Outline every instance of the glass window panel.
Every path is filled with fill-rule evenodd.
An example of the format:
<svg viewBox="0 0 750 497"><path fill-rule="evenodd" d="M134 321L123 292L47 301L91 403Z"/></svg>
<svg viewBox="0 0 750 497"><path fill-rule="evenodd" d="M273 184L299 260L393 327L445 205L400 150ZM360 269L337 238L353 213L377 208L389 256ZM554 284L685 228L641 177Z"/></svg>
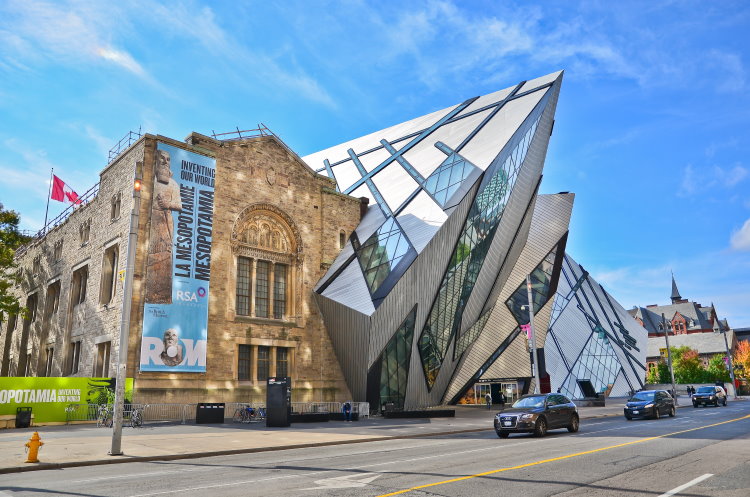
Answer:
<svg viewBox="0 0 750 497"><path fill-rule="evenodd" d="M288 357L289 359L288 348L278 347L276 350L276 377L284 377L289 376Z"/></svg>
<svg viewBox="0 0 750 497"><path fill-rule="evenodd" d="M502 168L497 169L490 180L478 194L470 209L459 244L455 248L449 267L445 273L440 292L450 292L454 294L451 299L438 297L433 305L418 343L428 388L432 388L452 337L463 313L463 304L468 301L504 211L506 197L510 192L516 180L518 169L510 170L510 161L506 159ZM514 148L520 148L524 135L533 133L535 121L539 120L544 106L540 105L526 124L520 127L508 142L509 155L515 152ZM443 173L440 168L436 174Z"/></svg>
<svg viewBox="0 0 750 497"><path fill-rule="evenodd" d="M269 273L269 261L257 261L256 268L256 285L255 308L255 316L267 318L268 316L269 294L269 287L268 283Z"/></svg>
<svg viewBox="0 0 750 497"><path fill-rule="evenodd" d="M359 262L371 293L375 293L401 258L412 248L393 218L389 218L376 232L367 239L357 252Z"/></svg>
<svg viewBox="0 0 750 497"><path fill-rule="evenodd" d="M238 380L251 380L251 369L252 345L239 345L238 356Z"/></svg>
<svg viewBox="0 0 750 497"><path fill-rule="evenodd" d="M247 316L250 315L250 289L251 267L251 260L245 257L238 257L237 266L237 282L236 305L236 311L237 315Z"/></svg>
<svg viewBox="0 0 750 497"><path fill-rule="evenodd" d="M276 263L274 269L274 319L282 319L286 312L286 289L287 267L286 265Z"/></svg>
<svg viewBox="0 0 750 497"><path fill-rule="evenodd" d="M270 347L266 346L258 346L257 355L257 377L258 381L265 381L269 378L270 362Z"/></svg>

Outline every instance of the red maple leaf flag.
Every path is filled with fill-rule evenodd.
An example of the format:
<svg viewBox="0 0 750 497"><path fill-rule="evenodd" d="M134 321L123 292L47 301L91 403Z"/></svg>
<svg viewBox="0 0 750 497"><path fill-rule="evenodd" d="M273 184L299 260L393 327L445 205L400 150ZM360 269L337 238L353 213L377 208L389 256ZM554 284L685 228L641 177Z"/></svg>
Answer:
<svg viewBox="0 0 750 497"><path fill-rule="evenodd" d="M63 202L75 204L80 204L81 202L77 193L60 179L55 175L53 175L53 181L51 199Z"/></svg>

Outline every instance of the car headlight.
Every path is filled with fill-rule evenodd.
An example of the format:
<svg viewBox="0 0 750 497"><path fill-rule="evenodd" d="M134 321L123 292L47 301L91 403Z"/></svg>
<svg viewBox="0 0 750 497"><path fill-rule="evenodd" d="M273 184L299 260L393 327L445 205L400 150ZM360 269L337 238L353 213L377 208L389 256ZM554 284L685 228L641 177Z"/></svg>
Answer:
<svg viewBox="0 0 750 497"><path fill-rule="evenodd" d="M524 414L520 416L521 421L522 420L527 420L535 418L533 414Z"/></svg>
<svg viewBox="0 0 750 497"><path fill-rule="evenodd" d="M651 408L655 405L652 403L645 405L644 408Z"/></svg>
<svg viewBox="0 0 750 497"><path fill-rule="evenodd" d="M714 394L713 396L712 394L709 398L710 400L711 398L711 400L715 398Z"/></svg>

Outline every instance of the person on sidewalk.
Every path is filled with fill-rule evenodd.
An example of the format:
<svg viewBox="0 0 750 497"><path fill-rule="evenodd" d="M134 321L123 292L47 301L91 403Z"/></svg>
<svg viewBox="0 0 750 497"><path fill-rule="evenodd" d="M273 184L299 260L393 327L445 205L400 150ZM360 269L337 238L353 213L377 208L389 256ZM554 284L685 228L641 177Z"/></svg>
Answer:
<svg viewBox="0 0 750 497"><path fill-rule="evenodd" d="M692 398L693 393L692 388L693 387L689 385L688 384L687 389L688 396Z"/></svg>
<svg viewBox="0 0 750 497"><path fill-rule="evenodd" d="M486 406L487 404L487 409L489 410L491 409L492 401L492 397L490 393L488 392L485 396Z"/></svg>
<svg viewBox="0 0 750 497"><path fill-rule="evenodd" d="M502 391L501 390L499 401L501 410L504 409L506 401L506 398Z"/></svg>
<svg viewBox="0 0 750 497"><path fill-rule="evenodd" d="M347 401L343 404L342 409L342 413L343 411L345 421L350 422L351 422L351 403Z"/></svg>

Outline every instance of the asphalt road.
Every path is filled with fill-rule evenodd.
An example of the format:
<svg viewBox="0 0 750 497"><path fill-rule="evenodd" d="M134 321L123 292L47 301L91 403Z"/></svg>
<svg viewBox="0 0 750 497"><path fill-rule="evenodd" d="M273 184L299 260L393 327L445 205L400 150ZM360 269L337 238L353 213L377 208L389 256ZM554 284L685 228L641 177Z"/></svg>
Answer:
<svg viewBox="0 0 750 497"><path fill-rule="evenodd" d="M748 497L750 493L750 402L730 402L729 407L679 409L676 418L628 421L620 417L582 421L580 432L555 431L540 439L525 435L513 435L508 439L498 439L493 431L427 438L399 440L176 461L123 464L0 475L0 496L118 496L135 497L160 496L203 497L226 496L384 496L388 495L427 496L548 496L552 495L625 496Z"/></svg>

